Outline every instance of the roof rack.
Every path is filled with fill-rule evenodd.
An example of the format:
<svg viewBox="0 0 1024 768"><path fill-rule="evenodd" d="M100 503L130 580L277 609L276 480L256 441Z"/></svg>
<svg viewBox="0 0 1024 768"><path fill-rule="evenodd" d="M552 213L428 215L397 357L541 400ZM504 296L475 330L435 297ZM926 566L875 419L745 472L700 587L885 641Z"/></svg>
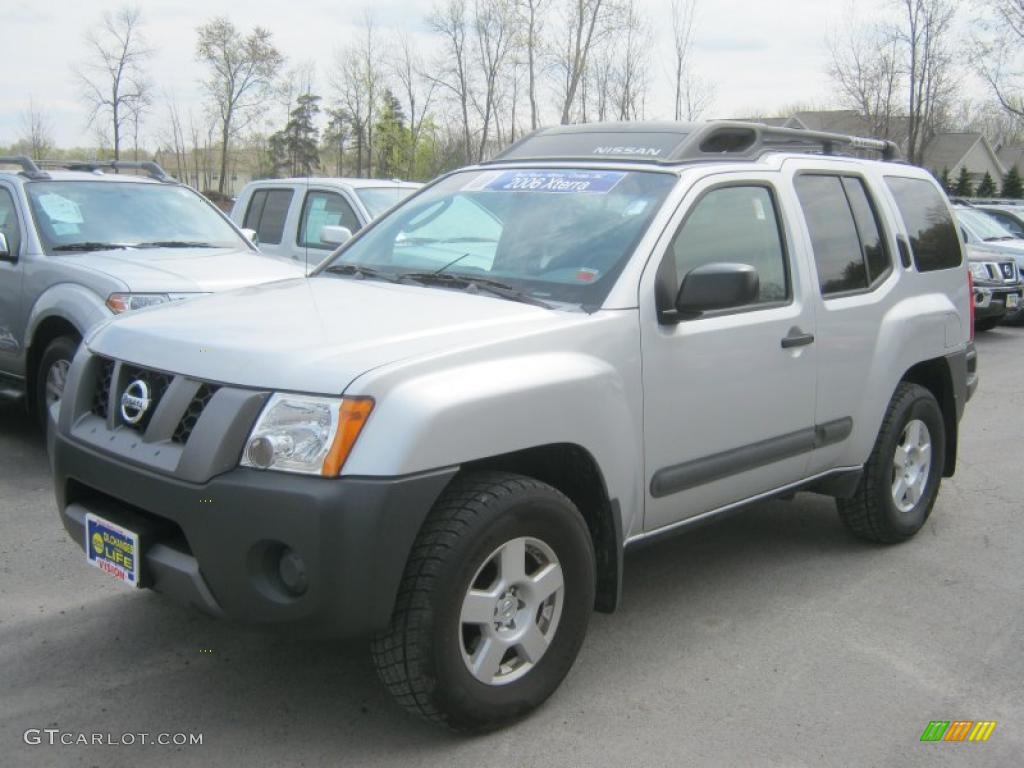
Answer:
<svg viewBox="0 0 1024 768"><path fill-rule="evenodd" d="M668 165L725 160L754 160L769 152L801 152L834 156L842 150L878 152L883 160L890 161L900 159L897 144L887 140L855 137L842 134L770 126L758 123L735 121L712 121L695 124L664 122L601 123L560 126L534 131L486 163L527 160L592 159L651 162Z"/></svg>
<svg viewBox="0 0 1024 768"><path fill-rule="evenodd" d="M93 172L97 170L107 169L120 170L145 170L148 176L162 182L174 181L162 168L156 161L97 160L90 161L57 161L53 163L68 170Z"/></svg>
<svg viewBox="0 0 1024 768"><path fill-rule="evenodd" d="M16 165L21 167L23 175L31 179L50 179L49 175L40 169L36 163L30 158L24 155L17 156L0 156L0 165Z"/></svg>

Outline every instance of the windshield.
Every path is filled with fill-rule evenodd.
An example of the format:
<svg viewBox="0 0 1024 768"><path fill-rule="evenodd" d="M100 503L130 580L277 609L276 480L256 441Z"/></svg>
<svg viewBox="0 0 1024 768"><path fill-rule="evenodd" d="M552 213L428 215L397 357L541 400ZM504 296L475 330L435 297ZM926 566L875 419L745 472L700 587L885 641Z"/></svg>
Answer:
<svg viewBox="0 0 1024 768"><path fill-rule="evenodd" d="M968 227L973 234L985 241L990 241L1004 239L1015 239L1012 234L995 219L984 213L971 210L957 210L956 214L959 221Z"/></svg>
<svg viewBox="0 0 1024 768"><path fill-rule="evenodd" d="M198 194L181 185L107 181L38 181L25 185L39 234L47 253L68 251L146 245L226 247L236 248L247 247L231 226Z"/></svg>
<svg viewBox="0 0 1024 768"><path fill-rule="evenodd" d="M595 306L600 304L677 179L673 173L556 169L517 169L459 172L444 179L386 217L328 262L337 270L345 266L363 266L393 275L434 273L499 282L535 299Z"/></svg>
<svg viewBox="0 0 1024 768"><path fill-rule="evenodd" d="M390 208L416 191L416 188L395 186L387 187L356 188L355 193L371 216L375 219Z"/></svg>

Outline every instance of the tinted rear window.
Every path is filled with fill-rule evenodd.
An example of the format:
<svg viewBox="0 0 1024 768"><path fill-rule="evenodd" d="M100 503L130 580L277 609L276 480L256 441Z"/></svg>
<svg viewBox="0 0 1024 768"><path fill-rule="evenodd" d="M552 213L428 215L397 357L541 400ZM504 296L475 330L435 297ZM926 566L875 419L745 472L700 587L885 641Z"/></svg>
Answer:
<svg viewBox="0 0 1024 768"><path fill-rule="evenodd" d="M962 262L961 248L955 226L945 201L934 185L926 180L892 176L887 176L886 181L895 199L910 238L910 243L916 267L921 272L959 267Z"/></svg>
<svg viewBox="0 0 1024 768"><path fill-rule="evenodd" d="M279 244L282 239L285 222L294 191L286 189L264 189L254 191L245 215L243 226L255 230L260 243L271 244Z"/></svg>

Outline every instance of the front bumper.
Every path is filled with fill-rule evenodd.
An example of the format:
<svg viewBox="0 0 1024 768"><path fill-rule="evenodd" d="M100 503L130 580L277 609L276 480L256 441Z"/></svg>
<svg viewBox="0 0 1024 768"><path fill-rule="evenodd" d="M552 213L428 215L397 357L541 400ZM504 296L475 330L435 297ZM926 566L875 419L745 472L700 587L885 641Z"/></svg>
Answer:
<svg viewBox="0 0 1024 768"><path fill-rule="evenodd" d="M984 284L980 285L976 283L974 291L975 317L980 320L1006 316L1008 312L1015 312L1019 306L1024 290L1021 285L1009 286L991 286ZM1011 295L1017 295L1017 307L1007 308L1007 298Z"/></svg>
<svg viewBox="0 0 1024 768"><path fill-rule="evenodd" d="M90 511L140 533L142 584L213 615L255 623L304 625L319 633L341 636L366 635L387 627L411 546L428 512L457 469L449 468L402 478L323 478L237 468L197 484L142 469L80 444L62 433L53 438L54 480L61 521L73 540L84 550L84 517ZM277 561L286 547L299 555L305 564L308 587L299 597L288 592L277 574Z"/></svg>

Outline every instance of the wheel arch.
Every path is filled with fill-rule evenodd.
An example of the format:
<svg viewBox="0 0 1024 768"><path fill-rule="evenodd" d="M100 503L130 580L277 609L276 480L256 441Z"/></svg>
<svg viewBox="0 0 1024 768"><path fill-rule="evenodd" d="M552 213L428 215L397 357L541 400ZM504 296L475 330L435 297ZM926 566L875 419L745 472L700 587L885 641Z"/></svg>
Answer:
<svg viewBox="0 0 1024 768"><path fill-rule="evenodd" d="M621 513L618 500L610 498L602 471L592 454L580 445L569 443L556 443L534 447L463 463L460 470L464 473L480 470L500 470L525 475L549 484L567 496L580 511L587 525L594 548L597 570L595 609L601 612L610 613L617 609L621 596L623 557Z"/></svg>
<svg viewBox="0 0 1024 768"><path fill-rule="evenodd" d="M900 381L919 385L931 392L938 402L943 415L943 420L945 429L943 478L954 475L957 459L958 431L958 417L955 390L949 363L946 359L940 357L919 362L906 371Z"/></svg>
<svg viewBox="0 0 1024 768"><path fill-rule="evenodd" d="M42 319L34 329L27 352L26 363L26 401L30 409L35 409L36 388L39 362L48 345L55 339L64 336L71 336L80 342L83 336L82 331L73 323L65 317L58 315L51 315Z"/></svg>

